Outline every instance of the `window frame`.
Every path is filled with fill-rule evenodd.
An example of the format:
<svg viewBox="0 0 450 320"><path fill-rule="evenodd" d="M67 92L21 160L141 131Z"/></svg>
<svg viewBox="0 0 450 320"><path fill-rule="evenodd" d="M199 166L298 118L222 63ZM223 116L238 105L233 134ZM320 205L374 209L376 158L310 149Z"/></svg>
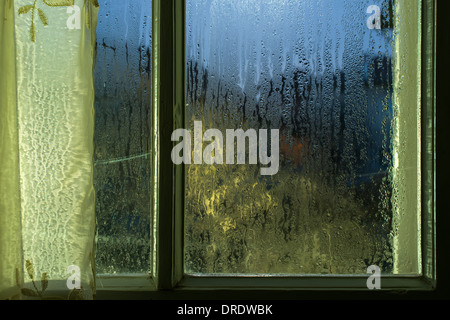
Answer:
<svg viewBox="0 0 450 320"><path fill-rule="evenodd" d="M186 298L209 299L213 290L215 298L248 298L251 293L253 298L261 297L282 299L323 297L356 298L373 297L373 292L378 292L377 297L406 297L395 294L408 292L409 297L429 297L442 294L442 290L436 290L436 180L435 175L436 161L435 157L436 123L436 68L437 0L428 1L422 0L422 33L421 108L421 176L422 274L417 276L391 275L382 275L382 290L368 290L366 286L368 275L215 275L184 275L184 210L185 178L183 165L174 165L171 159L171 150L175 143L169 143L173 130L184 127L186 67L186 11L185 0L152 0L152 20L152 111L153 153L152 166L154 189L152 196L152 208L154 217L153 248L153 277L148 281L139 276L121 277L123 286L113 279L108 290L97 289L97 299L124 299L124 294L131 299L141 298L145 299ZM442 277L443 283L448 283L448 277ZM126 279L133 280L139 279L134 285ZM430 140L430 144L422 143Z"/></svg>

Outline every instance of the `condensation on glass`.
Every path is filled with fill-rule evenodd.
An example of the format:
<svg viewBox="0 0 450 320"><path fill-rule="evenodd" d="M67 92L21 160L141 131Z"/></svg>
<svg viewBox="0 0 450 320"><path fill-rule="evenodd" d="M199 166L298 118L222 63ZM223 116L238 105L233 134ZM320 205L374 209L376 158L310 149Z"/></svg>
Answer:
<svg viewBox="0 0 450 320"><path fill-rule="evenodd" d="M150 205L151 183L150 177L151 163L150 159L151 133L151 28L151 0L101 0L97 33L97 44L96 63L94 72L96 97L95 104L95 177L97 228L96 247L96 268L98 274L139 273L151 273L151 214Z"/></svg>
<svg viewBox="0 0 450 320"><path fill-rule="evenodd" d="M265 165L196 164L186 165L185 242L185 273L365 274L369 266L376 265L386 274L396 273L394 240L396 236L395 216L395 157L393 137L395 113L393 105L394 89L394 2L390 0L305 0L301 1L261 0L237 1L187 0L187 90L186 127L194 129L194 121L202 121L203 129L217 128L225 134L225 129L279 129L280 168L276 175L260 175L260 168Z"/></svg>

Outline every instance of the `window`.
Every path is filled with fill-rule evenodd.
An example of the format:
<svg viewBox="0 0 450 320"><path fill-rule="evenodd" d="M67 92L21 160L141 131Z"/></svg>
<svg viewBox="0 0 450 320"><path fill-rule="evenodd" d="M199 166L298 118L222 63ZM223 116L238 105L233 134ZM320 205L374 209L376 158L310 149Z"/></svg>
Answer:
<svg viewBox="0 0 450 320"><path fill-rule="evenodd" d="M367 271L370 266L378 267L383 278L383 289L433 289L435 279L433 157L433 69L433 29L434 9L431 3L396 1L306 1L291 2L267 1L229 2L188 0L171 2L153 1L153 50L153 132L152 193L155 218L154 284L160 289L259 289L367 289ZM269 165L249 161L251 150L246 150L244 164L225 164L227 148L225 138L227 129L279 129L279 166L274 174L262 175L260 169ZM195 163L195 130L200 129L200 138L210 128L224 133L201 143L202 156L222 156L223 164ZM191 153L181 165L174 165L172 150L182 140L171 137L174 129L190 129L191 139L177 150ZM214 152L208 155L203 149L212 142ZM269 149L275 143L268 138Z"/></svg>
<svg viewBox="0 0 450 320"><path fill-rule="evenodd" d="M437 1L407 0L248 0L244 1L194 0L36 0L7 0L0 5L0 65L5 74L0 76L0 190L0 297L41 299L213 298L255 298L374 297L385 297L399 291L414 291L409 297L442 295L448 281L440 248L447 248L446 216L441 213L436 225L436 76L448 77L448 73L436 70Z"/></svg>
<svg viewBox="0 0 450 320"><path fill-rule="evenodd" d="M396 186L393 158L401 152L394 142L393 99L396 90L392 72L395 62L393 55L394 39L392 1L379 2L375 8L385 26L371 25L370 2L322 1L273 2L250 1L233 4L225 2L187 1L187 92L186 125L194 129L194 121L202 121L205 130L218 127L224 133L224 158L228 158L229 137L225 135L226 129L261 130L279 130L278 147L268 149L279 154L279 159L267 165L271 172L264 174L262 165L193 165L186 167L185 243L185 271L189 273L288 274L364 274L370 265L378 265L384 273L418 273L418 265L405 266L406 263L414 263L417 247L403 253L412 259L408 262L393 248L396 237L409 236L408 242L417 242L410 231L418 227L411 225L407 236L394 232L396 211L400 204L392 200L401 187Z"/></svg>
<svg viewBox="0 0 450 320"><path fill-rule="evenodd" d="M152 184L151 179L151 80L152 14L151 1L99 1L100 8L97 29L96 60L94 73L96 98L95 148L95 173L97 229L96 252L96 272L100 276L97 286L108 285L102 278L119 274L152 274L153 237L151 203Z"/></svg>

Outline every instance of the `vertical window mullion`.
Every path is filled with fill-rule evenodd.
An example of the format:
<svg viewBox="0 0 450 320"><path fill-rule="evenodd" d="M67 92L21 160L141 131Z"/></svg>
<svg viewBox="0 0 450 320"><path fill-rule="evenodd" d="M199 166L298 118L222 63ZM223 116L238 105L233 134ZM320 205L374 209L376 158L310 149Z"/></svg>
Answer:
<svg viewBox="0 0 450 320"><path fill-rule="evenodd" d="M153 129L153 146L155 151L153 171L155 188L153 203L153 207L157 217L155 234L157 243L155 260L157 289L171 289L181 276L182 268L182 251L182 234L178 234L182 229L182 209L183 189L182 185L183 175L181 166L176 167L171 160L172 143L170 143L173 130L178 126L183 125L184 89L184 28L184 0L155 0L153 4L153 71L153 102L154 106Z"/></svg>
<svg viewBox="0 0 450 320"><path fill-rule="evenodd" d="M175 113L173 119L174 129L185 128L186 85L186 9L185 0L175 0L174 12L175 54L174 93L175 97L174 110ZM184 202L185 196L185 165L177 165L174 171L174 199L175 203L174 210L174 243L173 283L178 283L182 279L184 272L184 210L185 206Z"/></svg>

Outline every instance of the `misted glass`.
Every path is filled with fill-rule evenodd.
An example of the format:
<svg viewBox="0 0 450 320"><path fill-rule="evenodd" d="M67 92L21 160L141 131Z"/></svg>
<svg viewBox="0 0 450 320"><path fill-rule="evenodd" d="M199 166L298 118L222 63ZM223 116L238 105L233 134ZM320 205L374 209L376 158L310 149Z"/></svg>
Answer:
<svg viewBox="0 0 450 320"><path fill-rule="evenodd" d="M306 274L365 274L368 266L378 265L383 273L393 273L393 238L396 232L393 222L393 81L394 1L316 0L289 1L275 0L225 1L205 0L187 0L187 88L186 127L194 131L194 121L202 121L203 131L214 127L223 133L223 164L191 164L186 166L185 239L185 273ZM279 130L279 169L274 175L262 175L260 169L269 165L253 164L230 164L225 163L226 129ZM204 141L203 148L211 143Z"/></svg>
<svg viewBox="0 0 450 320"><path fill-rule="evenodd" d="M150 177L151 163L150 159L151 145L151 64L152 30L151 19L152 15L151 0L100 0L99 20L97 30L97 44L96 63L94 72L96 97L95 104L95 178L97 227L96 252L96 274L145 273L151 272L151 216L150 205L151 181Z"/></svg>

